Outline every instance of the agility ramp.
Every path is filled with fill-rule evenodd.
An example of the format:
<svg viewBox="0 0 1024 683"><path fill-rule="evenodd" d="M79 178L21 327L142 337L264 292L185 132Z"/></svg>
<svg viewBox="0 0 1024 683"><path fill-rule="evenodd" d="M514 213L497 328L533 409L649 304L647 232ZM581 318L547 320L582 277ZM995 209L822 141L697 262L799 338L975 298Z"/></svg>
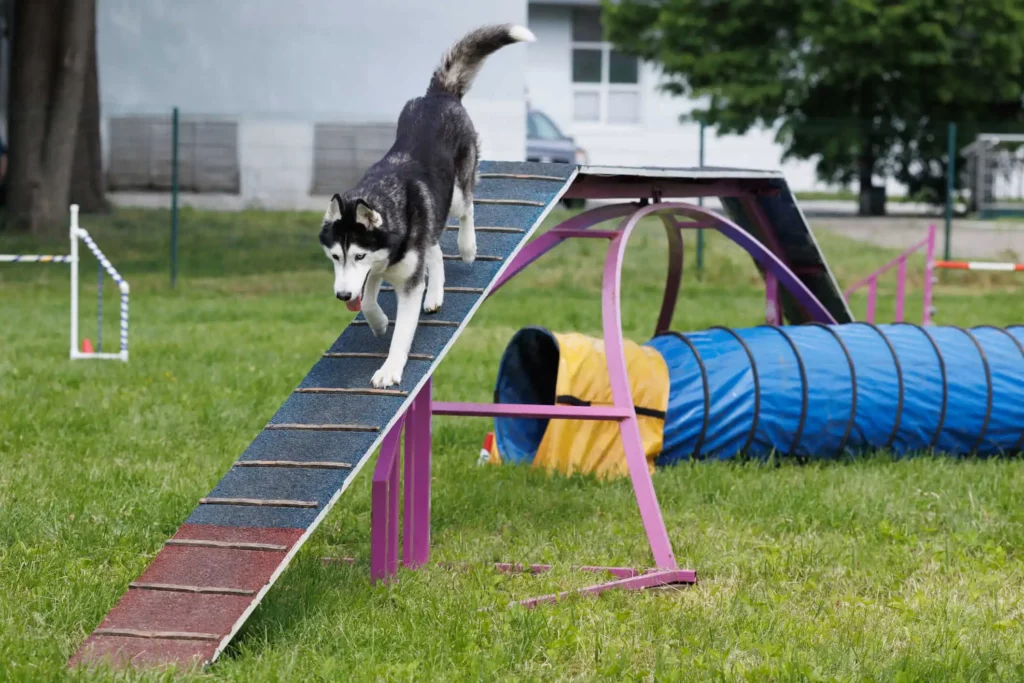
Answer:
<svg viewBox="0 0 1024 683"><path fill-rule="evenodd" d="M594 593L611 588L638 588L696 581L695 572L678 569L638 441L636 413L624 384L619 301L621 258L635 223L647 215L663 218L670 238L669 281L681 273L680 229L702 227L725 231L748 250L765 273L769 303L781 301L798 321L833 322L850 318L845 303L812 238L780 173L691 169L636 169L484 162L474 202L479 256L473 265L458 260L454 226L442 238L446 270L446 298L439 314L422 316L400 387L383 390L369 388L369 379L386 356L390 337L374 338L360 313L318 362L220 482L200 504L72 658L71 665L109 660L118 665L205 664L216 659L378 446L382 447L373 480L373 533L371 571L375 579L390 577L398 569L398 442L405 429L405 472L403 564L418 567L429 557L430 471L430 431L432 415L494 416L502 411L558 419L607 420L619 424L642 519L658 571L649 573L613 568L618 580L583 590ZM603 308L613 400L611 407L521 406L432 402L430 377L484 298L559 243L575 237L609 240ZM660 203L665 197L719 196L736 198L769 247L728 219L687 204ZM641 201L600 207L578 215L527 244L539 224L562 196ZM381 293L381 306L391 315L396 308L393 291ZM590 230L595 224L622 218L618 230ZM788 267L790 260L808 267L806 281ZM802 232L810 242L779 240L779 235Z"/></svg>

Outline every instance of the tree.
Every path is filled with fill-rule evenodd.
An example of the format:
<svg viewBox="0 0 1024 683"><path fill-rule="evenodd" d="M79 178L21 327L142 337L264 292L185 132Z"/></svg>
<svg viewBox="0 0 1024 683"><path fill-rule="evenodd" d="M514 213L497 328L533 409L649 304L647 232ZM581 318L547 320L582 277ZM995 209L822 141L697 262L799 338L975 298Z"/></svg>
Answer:
<svg viewBox="0 0 1024 683"><path fill-rule="evenodd" d="M95 0L18 0L14 7L9 139L10 165L8 204L14 222L36 233L55 229L65 223L83 108L90 54L90 39L95 50ZM93 121L98 134L98 111Z"/></svg>
<svg viewBox="0 0 1024 683"><path fill-rule="evenodd" d="M936 199L944 198L947 122L956 121L968 134L984 124L1021 124L1024 89L1024 5L1017 0L680 0L605 0L604 18L609 39L621 50L661 65L666 81L663 88L671 94L700 98L702 104L690 115L723 133L743 134L754 126L777 127L776 139L784 148L784 158L817 159L817 173L823 181L845 184L859 180L861 213L881 213L885 191L875 187L874 178L892 177L907 185L912 192L931 188Z"/></svg>
<svg viewBox="0 0 1024 683"><path fill-rule="evenodd" d="M89 21L90 35L87 41L87 56L84 88L81 111L79 119L68 203L78 204L82 212L89 213L105 212L109 210L103 179L102 152L100 132L101 125L99 95L95 10L94 4L94 17Z"/></svg>

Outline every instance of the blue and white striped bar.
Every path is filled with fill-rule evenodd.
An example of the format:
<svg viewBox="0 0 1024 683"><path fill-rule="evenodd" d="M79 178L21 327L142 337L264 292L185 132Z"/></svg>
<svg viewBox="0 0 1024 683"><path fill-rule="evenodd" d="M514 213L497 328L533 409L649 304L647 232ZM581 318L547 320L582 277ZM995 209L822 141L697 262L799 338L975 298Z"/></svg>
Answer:
<svg viewBox="0 0 1024 683"><path fill-rule="evenodd" d="M69 255L10 255L0 254L0 262L23 263L71 263L73 258Z"/></svg>

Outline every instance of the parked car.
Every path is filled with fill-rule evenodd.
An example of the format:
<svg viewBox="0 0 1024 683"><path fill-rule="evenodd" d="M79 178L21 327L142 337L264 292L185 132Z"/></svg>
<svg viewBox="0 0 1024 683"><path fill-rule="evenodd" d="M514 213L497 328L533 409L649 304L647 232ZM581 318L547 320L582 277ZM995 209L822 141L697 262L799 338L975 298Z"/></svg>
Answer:
<svg viewBox="0 0 1024 683"><path fill-rule="evenodd" d="M529 109L527 117L527 161L546 163L565 163L588 164L588 158L585 150L578 146L573 138L564 134L548 116L539 110ZM563 204L569 208L582 208L586 201L581 199L564 199Z"/></svg>

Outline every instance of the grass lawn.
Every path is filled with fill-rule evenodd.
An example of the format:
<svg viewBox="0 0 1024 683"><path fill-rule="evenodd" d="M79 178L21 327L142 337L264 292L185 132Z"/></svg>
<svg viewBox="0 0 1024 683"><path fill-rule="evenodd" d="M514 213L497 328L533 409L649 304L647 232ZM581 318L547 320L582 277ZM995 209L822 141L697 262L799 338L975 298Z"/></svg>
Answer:
<svg viewBox="0 0 1024 683"><path fill-rule="evenodd" d="M394 586L369 586L369 469L355 482L216 665L193 680L263 681L408 680L1024 680L1024 505L1024 464L1016 460L886 459L809 465L689 464L655 474L661 505L681 566L697 568L702 583L682 590L573 599L533 611L477 609L586 583L564 567L577 563L646 566L651 562L629 483L543 476L526 468L474 468L487 421L439 417L435 427L433 558L475 563L476 569L403 572ZM0 277L0 681L46 681L64 678L66 660L263 426L346 322L349 314L332 298L330 267L315 243L316 214L184 212L180 287L168 288L166 212L123 210L84 223L132 285L132 361L128 364L67 361L67 274L64 266L3 266ZM564 245L485 305L436 375L439 399L488 401L501 351L514 331L529 323L599 335L601 243ZM705 277L686 272L675 329L762 323L763 300L754 268L738 248L709 235ZM1024 322L1024 299L1011 274L945 273L936 294L940 321L962 325ZM656 319L665 267L664 231L653 225L637 234L625 266L624 329L636 341L648 340ZM824 233L821 242L841 283L848 285L893 254ZM484 566L495 560L549 562L560 568L541 577L498 575ZM39 244L0 234L0 252L67 248L64 240ZM116 339L116 294L108 285L106 347ZM82 332L87 335L96 307L84 274ZM322 564L320 557L344 555L361 558L356 566ZM892 303L880 301L880 319L891 317ZM917 262L911 287L919 293L922 276ZM129 680L155 680L161 675L132 673ZM111 679L75 672L73 679Z"/></svg>

